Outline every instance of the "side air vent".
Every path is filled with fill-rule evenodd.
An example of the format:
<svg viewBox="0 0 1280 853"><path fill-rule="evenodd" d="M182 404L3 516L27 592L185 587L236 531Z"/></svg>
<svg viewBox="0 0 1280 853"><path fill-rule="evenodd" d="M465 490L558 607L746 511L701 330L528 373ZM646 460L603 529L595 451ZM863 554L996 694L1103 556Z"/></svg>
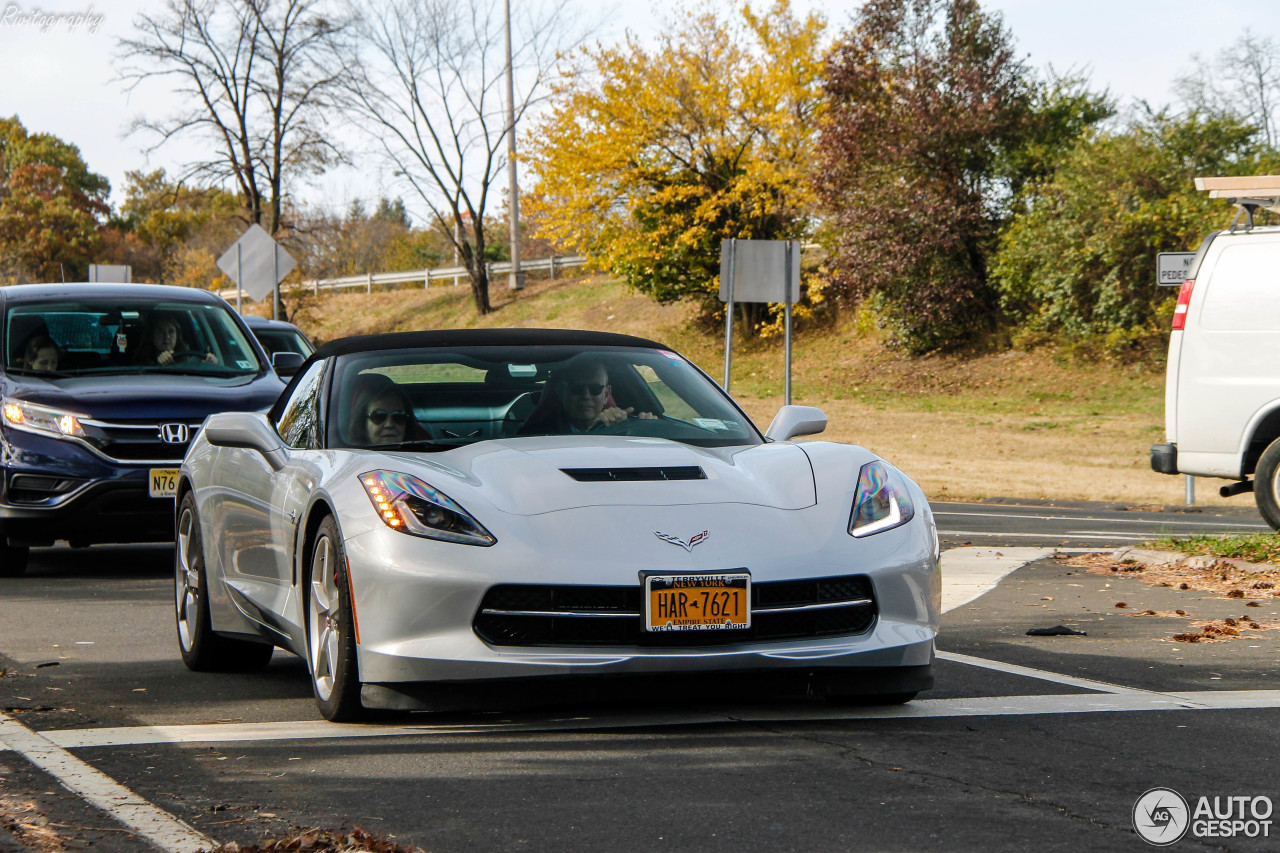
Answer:
<svg viewBox="0 0 1280 853"><path fill-rule="evenodd" d="M86 480L79 479L54 477L26 474L13 474L8 487L8 499L14 503L38 503L72 491L82 485Z"/></svg>
<svg viewBox="0 0 1280 853"><path fill-rule="evenodd" d="M582 468L560 469L567 475L580 482L638 481L693 480L706 479L706 474L700 466L676 466L672 467L591 468Z"/></svg>

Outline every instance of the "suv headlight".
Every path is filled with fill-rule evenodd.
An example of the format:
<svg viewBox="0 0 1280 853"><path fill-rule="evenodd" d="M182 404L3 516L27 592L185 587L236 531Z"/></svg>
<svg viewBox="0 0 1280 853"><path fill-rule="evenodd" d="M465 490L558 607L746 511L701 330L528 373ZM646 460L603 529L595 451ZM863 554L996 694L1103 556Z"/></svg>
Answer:
<svg viewBox="0 0 1280 853"><path fill-rule="evenodd" d="M899 474L884 462L876 461L865 464L860 472L849 524L849 533L858 539L906 524L914 515L914 509L905 484Z"/></svg>
<svg viewBox="0 0 1280 853"><path fill-rule="evenodd" d="M85 435L80 423L81 415L58 409L11 398L4 398L2 406L2 415L5 423L14 428L29 432L60 437L74 436L79 437Z"/></svg>
<svg viewBox="0 0 1280 853"><path fill-rule="evenodd" d="M389 527L409 534L458 543L485 546L493 545L497 540L466 511L448 496L418 478L406 474L385 470L375 470L360 475L361 483L383 522Z"/></svg>

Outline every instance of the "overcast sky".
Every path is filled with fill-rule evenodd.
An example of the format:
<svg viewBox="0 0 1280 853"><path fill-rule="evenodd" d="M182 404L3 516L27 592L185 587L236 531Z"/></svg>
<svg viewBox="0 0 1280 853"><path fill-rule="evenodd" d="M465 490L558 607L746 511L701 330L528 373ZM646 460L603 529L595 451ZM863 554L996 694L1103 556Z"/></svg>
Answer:
<svg viewBox="0 0 1280 853"><path fill-rule="evenodd" d="M17 115L30 131L52 133L78 146L91 169L110 178L114 203L119 204L126 170L163 167L175 172L197 142L172 143L147 159L142 152L143 138L124 135L129 120L140 112L172 109L174 102L162 88L129 94L115 78L113 60L120 36L132 34L132 21L139 10L160 10L164 0L44 0L0 1L0 116ZM985 0L983 8L1001 12L1022 56L1034 67L1088 70L1095 89L1107 88L1126 105L1138 97L1158 106L1172 101L1172 79L1191 68L1192 53L1210 59L1250 28L1254 34L1280 40L1280 6L1273 0L1076 0L1067 3L1042 0ZM351 199L403 194L372 163L359 171L346 170L303 193L308 202L344 209ZM652 37L672 11L690 7L672 0L620 3L599 36L602 41L618 40L627 28L643 38ZM842 30L860 4L854 0L793 0L796 9L823 8L835 30ZM62 24L43 31L31 22L32 12L85 16L75 29ZM580 0L585 12L600 5Z"/></svg>

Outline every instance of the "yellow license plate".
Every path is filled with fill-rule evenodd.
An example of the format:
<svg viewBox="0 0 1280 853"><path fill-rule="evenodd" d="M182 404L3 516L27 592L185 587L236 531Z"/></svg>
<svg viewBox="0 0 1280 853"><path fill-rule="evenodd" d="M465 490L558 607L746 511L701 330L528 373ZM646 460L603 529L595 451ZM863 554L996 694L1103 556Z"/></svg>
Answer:
<svg viewBox="0 0 1280 853"><path fill-rule="evenodd" d="M738 630L750 627L750 575L746 573L718 573L714 574L650 575L645 578L645 629L651 632L701 630Z"/></svg>
<svg viewBox="0 0 1280 853"><path fill-rule="evenodd" d="M149 488L150 496L157 498L173 498L176 493L179 469L173 468L155 468L149 470L150 483Z"/></svg>

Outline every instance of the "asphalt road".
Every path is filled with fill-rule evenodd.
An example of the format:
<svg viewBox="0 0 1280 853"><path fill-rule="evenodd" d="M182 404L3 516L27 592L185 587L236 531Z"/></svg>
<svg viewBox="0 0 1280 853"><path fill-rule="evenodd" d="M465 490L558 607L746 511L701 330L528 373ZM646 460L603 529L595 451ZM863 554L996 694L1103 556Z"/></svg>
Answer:
<svg viewBox="0 0 1280 853"><path fill-rule="evenodd" d="M319 720L302 662L280 651L265 672L250 675L189 673L177 657L173 634L169 549L157 547L38 550L26 578L0 580L0 741L14 748L0 751L0 827L22 818L69 843L99 851L194 850L200 837L243 844L308 828L358 825L434 851L863 850L1142 850L1148 847L1133 830L1134 803L1151 788L1171 787L1195 808L1199 797L1280 797L1274 739L1280 696L1280 631L1258 630L1231 642L1191 645L1170 640L1198 619L1249 616L1280 625L1280 599L1230 600L1089 573L1048 556L1052 548L1111 548L1163 533L1261 529L1257 513L1242 509L1164 512L1079 504L1008 505L934 504L953 580L963 580L968 566L1016 567L992 588L944 614L936 688L901 709L840 708L804 698L730 696L714 701L647 695L609 704L572 703L524 712L398 716L367 726L334 726ZM1198 838L1187 836L1171 849L1275 850L1272 837ZM0 830L0 851L38 849L30 831L18 837ZM1026 636L1027 629L1063 624L1087 636ZM85 797L130 816L133 832ZM1144 609L1187 615L1135 618Z"/></svg>
<svg viewBox="0 0 1280 853"><path fill-rule="evenodd" d="M1249 495L1243 495L1232 506L1202 506L1132 507L1121 504L1074 501L1013 501L1009 499L994 499L974 504L931 502L944 545L1016 545L1100 550L1152 540L1166 536L1186 536L1198 534L1241 534L1267 532L1271 530L1262 519Z"/></svg>

